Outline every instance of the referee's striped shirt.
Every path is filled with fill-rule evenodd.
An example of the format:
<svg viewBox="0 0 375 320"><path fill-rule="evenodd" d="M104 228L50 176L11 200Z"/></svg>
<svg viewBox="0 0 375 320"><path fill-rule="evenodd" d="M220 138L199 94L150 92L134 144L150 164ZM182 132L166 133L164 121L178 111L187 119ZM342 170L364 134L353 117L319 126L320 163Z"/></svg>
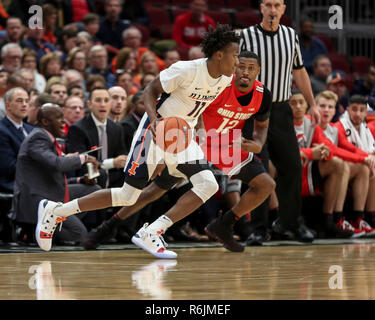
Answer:
<svg viewBox="0 0 375 320"><path fill-rule="evenodd" d="M280 25L277 31L273 32L265 30L259 25L254 25L241 31L240 50L243 51L247 50L255 53L261 58L261 70L258 78L272 93L273 97L272 102L279 102L287 101L291 95L292 73L292 69L299 69L304 67L298 37L295 30L284 25Z"/></svg>

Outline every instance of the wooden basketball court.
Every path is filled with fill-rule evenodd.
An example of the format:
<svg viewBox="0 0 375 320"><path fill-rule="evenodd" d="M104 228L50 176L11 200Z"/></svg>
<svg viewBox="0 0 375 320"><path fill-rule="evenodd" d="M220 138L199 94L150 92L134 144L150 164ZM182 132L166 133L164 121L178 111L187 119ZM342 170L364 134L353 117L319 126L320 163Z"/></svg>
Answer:
<svg viewBox="0 0 375 320"><path fill-rule="evenodd" d="M175 300L226 300L321 299L375 299L375 240L360 240L341 242L333 240L315 241L313 245L303 245L296 242L271 242L261 247L247 247L244 253L231 253L216 244L171 244L169 248L175 250L179 255L177 260L159 260L132 245L102 246L97 251L85 251L78 247L54 247L51 252L43 252L37 248L8 247L0 249L0 300L70 299L89 300L147 300L152 299Z"/></svg>

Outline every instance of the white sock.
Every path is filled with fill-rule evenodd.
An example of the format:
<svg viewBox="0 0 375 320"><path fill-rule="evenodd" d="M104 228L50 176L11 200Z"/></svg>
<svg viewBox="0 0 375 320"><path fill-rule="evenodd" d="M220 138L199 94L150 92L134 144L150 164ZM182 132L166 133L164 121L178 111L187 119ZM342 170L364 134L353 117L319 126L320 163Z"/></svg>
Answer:
<svg viewBox="0 0 375 320"><path fill-rule="evenodd" d="M165 232L169 227L173 225L173 222L166 216L164 215L160 216L160 217L147 227L147 231L151 232L152 233L157 233L161 235L161 234L165 233Z"/></svg>
<svg viewBox="0 0 375 320"><path fill-rule="evenodd" d="M55 214L58 216L67 217L74 214L80 213L81 211L78 204L78 199L74 199L74 200L68 202L63 204L64 205L58 206L56 207L53 212Z"/></svg>

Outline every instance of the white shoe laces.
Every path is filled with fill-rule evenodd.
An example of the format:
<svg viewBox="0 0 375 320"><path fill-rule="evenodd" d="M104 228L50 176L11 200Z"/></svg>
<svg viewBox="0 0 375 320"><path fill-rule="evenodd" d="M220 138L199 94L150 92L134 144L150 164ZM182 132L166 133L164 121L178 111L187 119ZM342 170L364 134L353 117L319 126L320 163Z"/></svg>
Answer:
<svg viewBox="0 0 375 320"><path fill-rule="evenodd" d="M346 228L350 231L354 232L355 230L355 228L346 220L345 219L342 223L342 227L345 231Z"/></svg>
<svg viewBox="0 0 375 320"><path fill-rule="evenodd" d="M146 222L143 226L143 227L139 232L139 234L143 241L148 235L152 240L156 240L160 239L163 246L166 248L168 245L165 241L162 235L149 233L146 230L149 224L147 223ZM145 230L142 230L143 229Z"/></svg>

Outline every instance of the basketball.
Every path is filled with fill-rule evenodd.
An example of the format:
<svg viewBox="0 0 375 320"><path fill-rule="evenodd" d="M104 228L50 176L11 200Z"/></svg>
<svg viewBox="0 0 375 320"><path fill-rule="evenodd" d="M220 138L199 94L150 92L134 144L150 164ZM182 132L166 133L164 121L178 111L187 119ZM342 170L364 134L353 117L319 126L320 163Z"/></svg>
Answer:
<svg viewBox="0 0 375 320"><path fill-rule="evenodd" d="M159 147L166 152L174 154L184 151L188 146L191 140L192 136L191 128L186 121L180 118L176 117L163 118L164 119L158 123L156 130L156 142Z"/></svg>

